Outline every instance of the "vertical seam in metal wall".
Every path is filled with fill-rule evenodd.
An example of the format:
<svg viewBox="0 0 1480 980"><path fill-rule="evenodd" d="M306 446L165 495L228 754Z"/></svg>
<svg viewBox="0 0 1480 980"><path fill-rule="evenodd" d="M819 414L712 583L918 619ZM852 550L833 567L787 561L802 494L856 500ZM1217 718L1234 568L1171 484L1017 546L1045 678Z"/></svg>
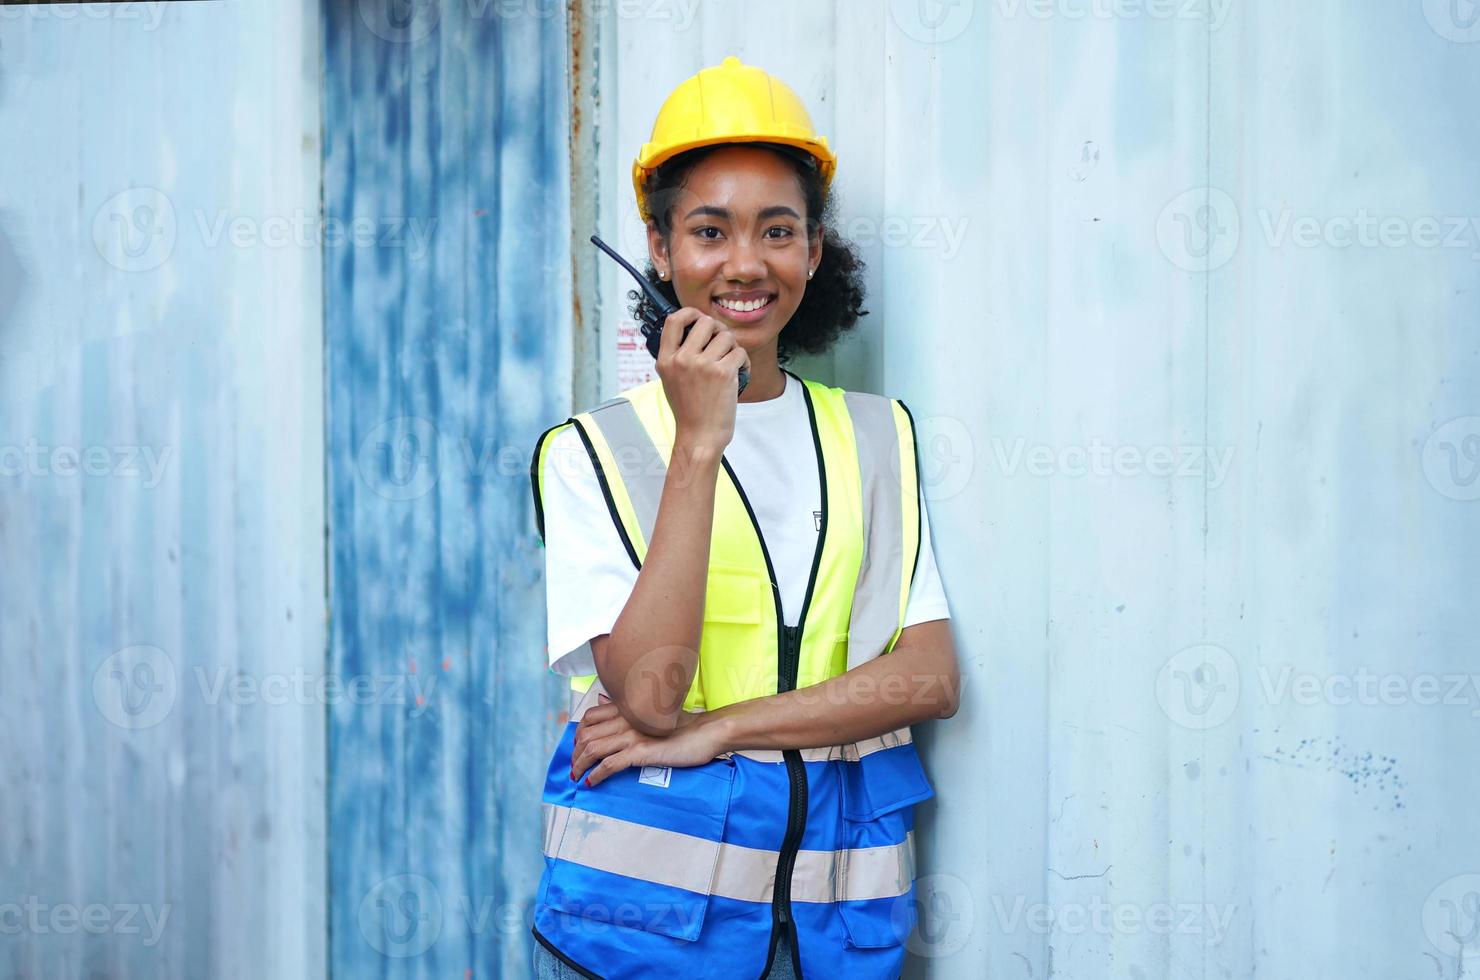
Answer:
<svg viewBox="0 0 1480 980"><path fill-rule="evenodd" d="M320 235L317 247L319 262L321 369L320 384L322 443L320 458L322 475L323 538L322 542L324 627L321 668L326 678L332 666L333 618L331 575L333 571L331 539L332 506L331 463L331 405L329 381L330 365L328 309L329 288L324 238ZM329 706L326 698L320 707L323 744L321 781L325 791L321 795L324 839L322 873L324 900L324 966L326 980L332 980L334 972L333 929L332 795L330 758L333 734ZM326 212L327 130L326 118L329 104L327 85L327 45L330 41L327 4L316 4L319 19L318 42L319 131L318 216L320 227L324 226Z"/></svg>

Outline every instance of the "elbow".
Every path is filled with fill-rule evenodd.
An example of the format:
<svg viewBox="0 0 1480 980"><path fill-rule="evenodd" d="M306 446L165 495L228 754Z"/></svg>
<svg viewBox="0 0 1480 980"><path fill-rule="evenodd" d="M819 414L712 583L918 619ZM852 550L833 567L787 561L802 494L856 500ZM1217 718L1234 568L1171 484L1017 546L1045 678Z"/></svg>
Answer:
<svg viewBox="0 0 1480 980"><path fill-rule="evenodd" d="M619 710L632 728L648 737L663 738L671 735L677 730L680 711L669 712L664 711L654 705L640 705L624 701L618 703Z"/></svg>
<svg viewBox="0 0 1480 980"><path fill-rule="evenodd" d="M592 641L595 668L603 686L623 717L633 729L646 736L661 738L673 734L679 727L688 690L693 668L678 664L668 665L660 671L658 665L650 664L639 669L625 668L623 664L644 663L643 655L633 656L628 651L613 647L610 635L604 635Z"/></svg>
<svg viewBox="0 0 1480 980"><path fill-rule="evenodd" d="M961 679L959 672L953 661L951 669L940 678L940 694L937 700L934 718L943 720L955 716L960 707L961 699L960 695Z"/></svg>

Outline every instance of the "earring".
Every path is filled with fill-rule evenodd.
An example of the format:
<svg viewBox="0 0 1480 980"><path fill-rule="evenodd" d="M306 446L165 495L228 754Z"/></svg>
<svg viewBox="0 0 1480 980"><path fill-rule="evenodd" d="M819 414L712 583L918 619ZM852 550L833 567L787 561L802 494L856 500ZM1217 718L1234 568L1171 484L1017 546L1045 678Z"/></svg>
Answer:
<svg viewBox="0 0 1480 980"><path fill-rule="evenodd" d="M809 269L807 276L808 280L812 279L816 269Z"/></svg>
<svg viewBox="0 0 1480 980"><path fill-rule="evenodd" d="M659 275L661 280L666 281L668 277L668 273L665 271L660 271Z"/></svg>

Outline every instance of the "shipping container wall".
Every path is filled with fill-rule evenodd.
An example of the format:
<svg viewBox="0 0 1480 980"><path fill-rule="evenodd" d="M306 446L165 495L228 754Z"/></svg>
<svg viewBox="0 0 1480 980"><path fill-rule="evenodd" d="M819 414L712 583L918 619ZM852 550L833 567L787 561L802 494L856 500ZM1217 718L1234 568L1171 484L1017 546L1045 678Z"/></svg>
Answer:
<svg viewBox="0 0 1480 980"><path fill-rule="evenodd" d="M320 252L320 13L310 0L0 6L0 677L0 977L320 977L326 970L323 671L326 644Z"/></svg>
<svg viewBox="0 0 1480 980"><path fill-rule="evenodd" d="M1480 148L1480 22L1464 4L953 2L725 3L609 5L597 19L595 192L602 235L644 255L628 169L665 95L686 76L732 53L789 81L837 151L841 228L869 261L869 315L846 345L805 365L814 378L903 398L915 413L935 544L967 679L957 717L917 728L938 796L921 808L918 829L923 925L910 940L910 975L937 977L1460 977L1480 955L1480 841L1472 831L1480 772L1467 760L1480 735L1477 579L1480 575L1480 185L1473 165ZM595 297L601 397L626 380L624 276L604 264Z"/></svg>

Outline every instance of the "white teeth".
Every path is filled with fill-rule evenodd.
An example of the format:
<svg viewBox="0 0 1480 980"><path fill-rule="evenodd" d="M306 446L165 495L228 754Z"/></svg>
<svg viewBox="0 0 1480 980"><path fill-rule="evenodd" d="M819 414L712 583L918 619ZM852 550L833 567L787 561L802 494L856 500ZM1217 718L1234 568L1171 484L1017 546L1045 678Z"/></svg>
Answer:
<svg viewBox="0 0 1480 980"><path fill-rule="evenodd" d="M770 300L766 298L751 301L739 302L720 299L715 300L717 303L727 309L737 312L752 312L759 309L768 304Z"/></svg>

